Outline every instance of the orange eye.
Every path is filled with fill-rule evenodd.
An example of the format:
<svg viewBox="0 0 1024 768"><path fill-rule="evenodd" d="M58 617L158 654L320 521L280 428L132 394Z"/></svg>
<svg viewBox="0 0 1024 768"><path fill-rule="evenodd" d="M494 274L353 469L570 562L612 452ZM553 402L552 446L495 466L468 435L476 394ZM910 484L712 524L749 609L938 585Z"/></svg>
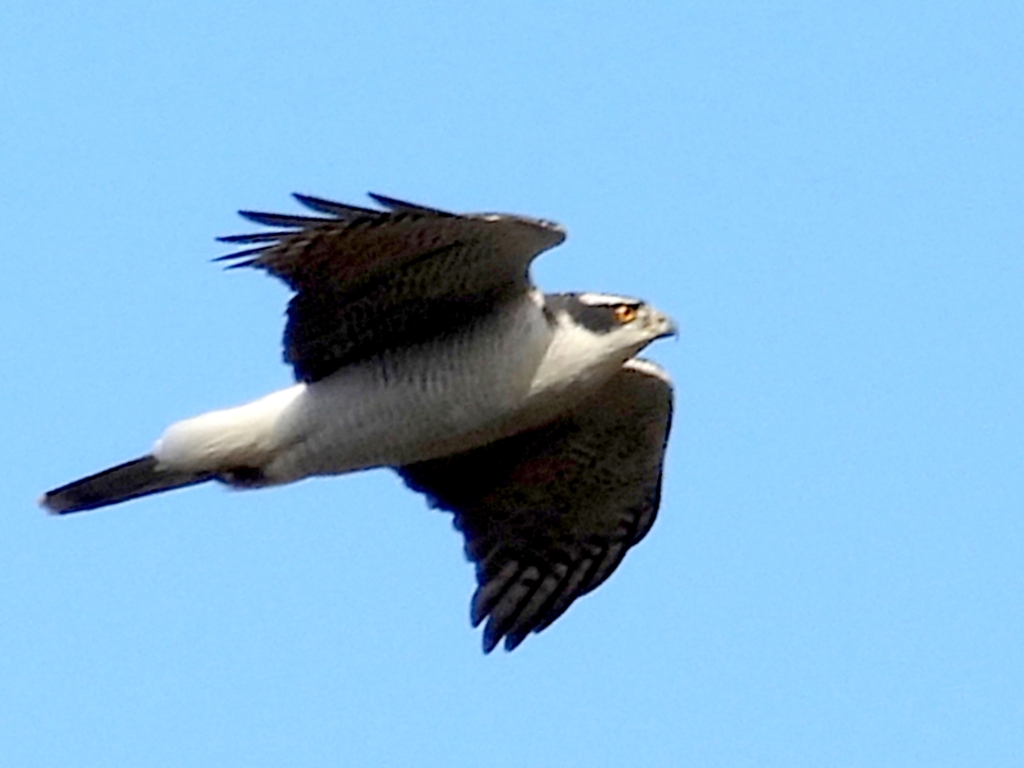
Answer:
<svg viewBox="0 0 1024 768"><path fill-rule="evenodd" d="M620 304L614 308L614 317L622 324L627 324L636 319L638 313L636 307L624 304Z"/></svg>

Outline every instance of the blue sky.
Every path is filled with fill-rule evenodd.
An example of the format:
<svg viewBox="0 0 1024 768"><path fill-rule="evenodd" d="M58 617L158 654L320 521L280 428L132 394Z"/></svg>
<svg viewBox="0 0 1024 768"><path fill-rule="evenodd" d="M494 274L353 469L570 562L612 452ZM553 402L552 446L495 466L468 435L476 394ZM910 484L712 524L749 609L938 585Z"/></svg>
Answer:
<svg viewBox="0 0 1024 768"><path fill-rule="evenodd" d="M0 284L0 410L5 497L0 527L0 764L14 766L436 765L543 766L1014 766L1024 760L1024 407L1024 215L1024 9L1014 2L248 3L12 2L0 8L0 209L5 278ZM459 211L502 210L558 220L571 238L537 262L534 276L546 290L604 290L642 296L675 315L683 335L649 348L676 380L676 414L659 521L610 581L512 654L482 655L467 616L474 576L449 521L384 470L249 494L204 486L68 519L49 519L34 506L41 491L145 452L169 421L254 397L290 382L278 348L286 290L258 273L220 271L213 237L243 230L236 208L295 211L292 190L359 203L367 189Z"/></svg>

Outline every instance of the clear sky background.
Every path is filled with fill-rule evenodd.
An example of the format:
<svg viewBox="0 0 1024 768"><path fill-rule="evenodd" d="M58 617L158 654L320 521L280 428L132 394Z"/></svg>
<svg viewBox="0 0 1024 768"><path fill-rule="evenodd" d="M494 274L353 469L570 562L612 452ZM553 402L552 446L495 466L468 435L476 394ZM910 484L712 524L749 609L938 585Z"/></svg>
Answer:
<svg viewBox="0 0 1024 768"><path fill-rule="evenodd" d="M4 497L0 518L0 766L1020 766L1024 760L1024 7L1015 2L267 2L85 3L9 0L0 7L0 415ZM256 272L221 272L214 236L247 230L236 208L296 211L292 190L364 204L367 189L457 211L498 210L551 218L569 227L569 241L537 262L534 276L546 290L601 289L644 297L676 316L683 333L648 350L675 377L677 406L659 522L607 583L513 653L483 656L467 616L474 575L450 522L385 470L248 494L201 486L67 519L48 519L34 504L41 491L144 453L168 422L289 384L279 347L286 288Z"/></svg>

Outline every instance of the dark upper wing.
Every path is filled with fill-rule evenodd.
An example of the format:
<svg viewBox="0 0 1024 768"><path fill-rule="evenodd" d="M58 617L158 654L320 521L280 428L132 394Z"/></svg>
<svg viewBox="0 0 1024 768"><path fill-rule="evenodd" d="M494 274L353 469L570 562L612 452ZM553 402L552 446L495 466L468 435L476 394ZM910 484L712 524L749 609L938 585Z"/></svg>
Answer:
<svg viewBox="0 0 1024 768"><path fill-rule="evenodd" d="M300 380L315 381L352 362L370 357L382 350L419 343L466 324L529 289L528 265L537 254L563 241L566 233L553 223L521 217L487 214L458 215L371 194L387 211L356 207L298 194L298 201L324 216L302 216L241 211L241 215L257 223L277 227L275 231L225 237L221 241L253 246L221 258L239 260L232 266L251 266L263 269L285 281L297 293L290 302L284 339L285 357Z"/></svg>
<svg viewBox="0 0 1024 768"><path fill-rule="evenodd" d="M464 454L403 467L398 470L410 487L427 494L433 505L455 512L455 524L465 535L467 556L477 563L478 588L472 600L471 616L474 626L489 616L483 639L485 653L493 649L504 635L506 650L514 649L530 631L541 631L562 614L576 598L598 586L612 573L627 551L649 531L659 506L663 456L671 420L672 391L666 374L651 362L631 359L601 391L576 412L544 428L509 438Z"/></svg>

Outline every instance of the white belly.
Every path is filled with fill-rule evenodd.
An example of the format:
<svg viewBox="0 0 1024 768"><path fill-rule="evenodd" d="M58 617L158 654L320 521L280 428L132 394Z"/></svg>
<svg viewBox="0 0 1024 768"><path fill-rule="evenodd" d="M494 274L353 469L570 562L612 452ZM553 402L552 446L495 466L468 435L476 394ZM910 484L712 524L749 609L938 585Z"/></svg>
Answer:
<svg viewBox="0 0 1024 768"><path fill-rule="evenodd" d="M380 466L399 466L462 452L546 423L572 408L618 369L623 359L596 346L605 343L599 336L580 334L565 317L558 317L559 332L553 333L536 294L502 311L472 331L347 367L316 383L296 385L239 407L207 413L172 425L154 446L153 455L167 468L219 473L227 477L238 470L257 470L255 484L287 483L309 475L334 474Z"/></svg>
<svg viewBox="0 0 1024 768"><path fill-rule="evenodd" d="M335 474L369 467L402 465L475 448L523 428L524 407L530 396L531 384L551 341L551 330L535 301L530 299L501 313L476 331L345 368L323 380L308 386L292 401L275 426L275 454L262 468L268 482L286 482L314 474Z"/></svg>

